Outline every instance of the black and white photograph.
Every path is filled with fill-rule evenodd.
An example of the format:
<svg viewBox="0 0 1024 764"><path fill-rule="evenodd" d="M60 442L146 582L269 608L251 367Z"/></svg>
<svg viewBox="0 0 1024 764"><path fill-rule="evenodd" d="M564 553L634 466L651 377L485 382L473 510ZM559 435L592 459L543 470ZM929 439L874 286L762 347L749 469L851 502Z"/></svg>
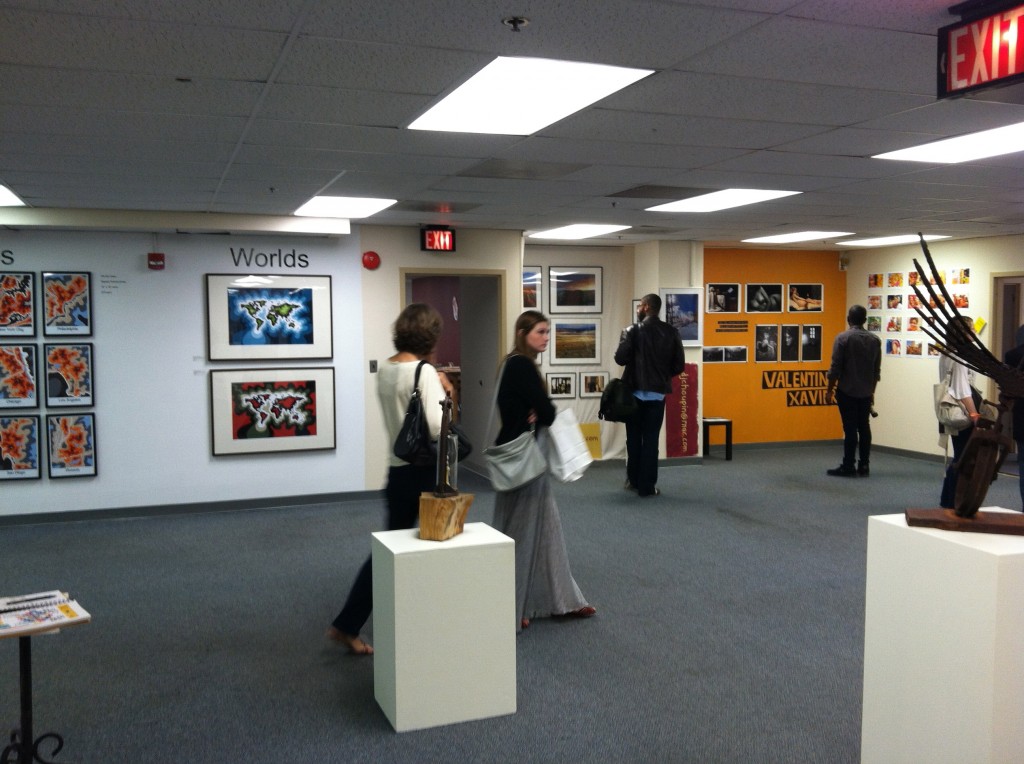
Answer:
<svg viewBox="0 0 1024 764"><path fill-rule="evenodd" d="M776 362L778 359L778 333L779 329L777 325L757 325L755 329L755 362Z"/></svg>
<svg viewBox="0 0 1024 764"><path fill-rule="evenodd" d="M706 313L737 313L740 309L740 285L736 283L708 283L707 290Z"/></svg>
<svg viewBox="0 0 1024 764"><path fill-rule="evenodd" d="M783 286L780 282L776 284L756 283L747 283L746 288L746 313L762 313L783 312Z"/></svg>
<svg viewBox="0 0 1024 764"><path fill-rule="evenodd" d="M748 348L745 346L724 346L724 363L745 363L748 359Z"/></svg>
<svg viewBox="0 0 1024 764"><path fill-rule="evenodd" d="M820 362L822 356L821 325L803 325L801 334L802 338L801 347L801 360L805 362Z"/></svg>
<svg viewBox="0 0 1024 764"><path fill-rule="evenodd" d="M552 399L571 399L576 397L575 392L575 387L576 373L548 373L546 376L549 394Z"/></svg>
<svg viewBox="0 0 1024 764"><path fill-rule="evenodd" d="M782 325L781 330L779 356L780 362L795 362L799 361L801 341L800 325Z"/></svg>

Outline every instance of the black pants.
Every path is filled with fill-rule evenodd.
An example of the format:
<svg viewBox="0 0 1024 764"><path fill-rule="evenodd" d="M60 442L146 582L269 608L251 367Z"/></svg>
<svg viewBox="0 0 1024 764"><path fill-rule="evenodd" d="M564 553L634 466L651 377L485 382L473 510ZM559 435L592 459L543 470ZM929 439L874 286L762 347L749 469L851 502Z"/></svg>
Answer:
<svg viewBox="0 0 1024 764"><path fill-rule="evenodd" d="M388 530L398 530L416 527L418 521L420 493L434 490L435 480L435 469L433 465L425 467L405 465L390 468L385 492L388 514ZM367 558L357 575L344 606L332 623L337 630L350 635L358 635L371 614L373 605L372 568L372 558Z"/></svg>
<svg viewBox="0 0 1024 764"><path fill-rule="evenodd" d="M626 422L627 450L627 461L626 468L628 481L642 496L654 494L658 476L658 457L660 432L664 418L665 406L664 400L638 400L638 410L634 416Z"/></svg>
<svg viewBox="0 0 1024 764"><path fill-rule="evenodd" d="M852 469L856 466L855 461L859 454L859 460L862 467L867 467L870 460L871 437L870 420L871 397L859 398L848 395L837 389L836 398L844 432L844 451L842 467Z"/></svg>
<svg viewBox="0 0 1024 764"><path fill-rule="evenodd" d="M956 489L959 476L956 466L960 459L974 429L973 425L950 435L953 451L953 456L947 467L940 495L940 507L950 509L955 508Z"/></svg>

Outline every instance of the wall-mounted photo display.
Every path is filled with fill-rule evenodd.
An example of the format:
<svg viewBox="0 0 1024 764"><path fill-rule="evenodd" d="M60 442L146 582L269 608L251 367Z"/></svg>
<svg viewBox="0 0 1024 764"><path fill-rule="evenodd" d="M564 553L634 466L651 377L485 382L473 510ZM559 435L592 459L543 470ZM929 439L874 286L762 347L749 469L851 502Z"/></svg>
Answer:
<svg viewBox="0 0 1024 764"><path fill-rule="evenodd" d="M590 267L550 266L548 270L549 292L549 305L548 312L552 314L563 313L602 313L602 279L603 269L599 267Z"/></svg>
<svg viewBox="0 0 1024 764"><path fill-rule="evenodd" d="M575 391L576 375L575 371L566 373L547 373L546 378L549 395L552 399L572 399L576 397Z"/></svg>
<svg viewBox="0 0 1024 764"><path fill-rule="evenodd" d="M579 398L599 398L603 393L608 382L609 378L608 372L581 372L579 374Z"/></svg>
<svg viewBox="0 0 1024 764"><path fill-rule="evenodd" d="M212 452L214 456L259 453L271 453L335 449L334 369L329 367L310 368L246 369L210 372L211 402Z"/></svg>
<svg viewBox="0 0 1024 764"><path fill-rule="evenodd" d="M208 341L208 360L247 360L327 359L333 357L331 310L331 276L301 276L222 274L206 274Z"/></svg>
<svg viewBox="0 0 1024 764"><path fill-rule="evenodd" d="M902 316L889 316L886 322L886 333L897 333L902 332Z"/></svg>
<svg viewBox="0 0 1024 764"><path fill-rule="evenodd" d="M40 420L39 415L0 414L0 480L40 479L41 475Z"/></svg>
<svg viewBox="0 0 1024 764"><path fill-rule="evenodd" d="M704 363L720 363L724 362L724 347L720 346L704 346L702 350L702 359Z"/></svg>
<svg viewBox="0 0 1024 764"><path fill-rule="evenodd" d="M866 330L872 332L882 332L882 320L880 316L874 315L868 315L866 321Z"/></svg>
<svg viewBox="0 0 1024 764"><path fill-rule="evenodd" d="M908 271L907 278L907 286L912 287L921 283L920 274L916 270Z"/></svg>
<svg viewBox="0 0 1024 764"><path fill-rule="evenodd" d="M868 289L881 289L884 285L884 278L882 273L869 273L867 277L867 285Z"/></svg>
<svg viewBox="0 0 1024 764"><path fill-rule="evenodd" d="M631 301L631 323L637 322L637 317L639 308L641 303L641 299L637 298Z"/></svg>
<svg viewBox="0 0 1024 764"><path fill-rule="evenodd" d="M948 271L949 280L948 283L952 285L966 285L970 284L970 268L953 268Z"/></svg>
<svg viewBox="0 0 1024 764"><path fill-rule="evenodd" d="M754 345L755 353L755 362L778 362L778 335L779 327L776 325L757 325L755 328L755 341Z"/></svg>
<svg viewBox="0 0 1024 764"><path fill-rule="evenodd" d="M789 283L788 288L787 309L792 312L821 312L823 308L823 284L817 283Z"/></svg>
<svg viewBox="0 0 1024 764"><path fill-rule="evenodd" d="M93 329L93 317L91 279L91 272L43 272L42 276L43 336L91 336Z"/></svg>
<svg viewBox="0 0 1024 764"><path fill-rule="evenodd" d="M897 338L892 338L885 341L885 352L887 356L902 356L902 341Z"/></svg>
<svg viewBox="0 0 1024 764"><path fill-rule="evenodd" d="M882 310L882 295L868 295L866 308L869 310Z"/></svg>
<svg viewBox="0 0 1024 764"><path fill-rule="evenodd" d="M962 292L952 292L950 296L955 307L959 310L967 309L970 308L970 303L969 294Z"/></svg>
<svg viewBox="0 0 1024 764"><path fill-rule="evenodd" d="M724 355L723 362L728 363L746 363L748 359L748 348L745 346L724 346Z"/></svg>
<svg viewBox="0 0 1024 764"><path fill-rule="evenodd" d="M89 477L97 475L96 426L94 413L69 413L67 414L48 414L46 418L47 428L49 478Z"/></svg>
<svg viewBox="0 0 1024 764"><path fill-rule="evenodd" d="M801 361L806 362L820 362L822 355L822 348L821 325L808 325L806 324L801 327Z"/></svg>
<svg viewBox="0 0 1024 764"><path fill-rule="evenodd" d="M531 309L542 311L541 302L541 289L543 278L542 268L539 266L528 266L524 265L522 271L522 307L524 310Z"/></svg>
<svg viewBox="0 0 1024 764"><path fill-rule="evenodd" d="M574 317L572 318L552 318L550 323L551 337L548 349L550 354L549 364L556 365L600 363L601 331L601 318Z"/></svg>
<svg viewBox="0 0 1024 764"><path fill-rule="evenodd" d="M886 296L886 310L903 310L903 301L902 294L891 293Z"/></svg>
<svg viewBox="0 0 1024 764"><path fill-rule="evenodd" d="M908 316L906 324L906 331L911 332L918 332L922 331L921 326L921 320L919 316Z"/></svg>
<svg viewBox="0 0 1024 764"><path fill-rule="evenodd" d="M32 408L39 406L37 350L36 345L0 345L0 410Z"/></svg>
<svg viewBox="0 0 1024 764"><path fill-rule="evenodd" d="M799 357L801 344L801 329L799 325L782 325L781 330L779 356L780 362L795 362L799 361Z"/></svg>
<svg viewBox="0 0 1024 764"><path fill-rule="evenodd" d="M776 284L758 283L747 283L746 288L746 311L750 313L783 312L783 287L781 283Z"/></svg>
<svg viewBox="0 0 1024 764"><path fill-rule="evenodd" d="M706 288L707 292L706 313L736 313L740 311L740 285L736 283L709 283Z"/></svg>
<svg viewBox="0 0 1024 764"><path fill-rule="evenodd" d="M923 348L923 342L916 340L905 340L905 353L907 357L920 358L924 357Z"/></svg>
<svg viewBox="0 0 1024 764"><path fill-rule="evenodd" d="M57 343L44 345L46 405L50 407L81 406L91 406L95 403L93 348L91 343Z"/></svg>
<svg viewBox="0 0 1024 764"><path fill-rule="evenodd" d="M921 307L922 304L919 297L915 293L907 294L907 305L908 309L915 310Z"/></svg>
<svg viewBox="0 0 1024 764"><path fill-rule="evenodd" d="M890 272L887 274L886 285L890 288L901 288L904 284L904 276L902 272Z"/></svg>
<svg viewBox="0 0 1024 764"><path fill-rule="evenodd" d="M0 339L32 337L36 335L35 311L36 300L35 275L31 273L0 271Z"/></svg>
<svg viewBox="0 0 1024 764"><path fill-rule="evenodd" d="M700 288L667 288L659 290L662 300L662 319L677 331L683 346L700 346L702 342L702 299L704 290Z"/></svg>

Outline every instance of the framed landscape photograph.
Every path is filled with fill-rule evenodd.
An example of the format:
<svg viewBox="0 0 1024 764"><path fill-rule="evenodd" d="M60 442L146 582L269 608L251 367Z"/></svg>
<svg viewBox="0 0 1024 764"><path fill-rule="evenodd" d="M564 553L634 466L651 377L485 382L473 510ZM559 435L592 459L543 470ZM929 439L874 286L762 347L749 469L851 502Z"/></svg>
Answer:
<svg viewBox="0 0 1024 764"><path fill-rule="evenodd" d="M0 345L0 410L34 408L39 406L37 350L36 345L27 344L23 345Z"/></svg>
<svg viewBox="0 0 1024 764"><path fill-rule="evenodd" d="M43 272L42 278L43 332L45 336L92 336L93 327L91 272Z"/></svg>
<svg viewBox="0 0 1024 764"><path fill-rule="evenodd" d="M823 308L823 285L819 283L789 283L788 288L787 304L789 312L821 312Z"/></svg>
<svg viewBox="0 0 1024 764"><path fill-rule="evenodd" d="M335 449L334 369L329 367L246 369L210 372L211 404L212 452L214 456L261 453L274 453Z"/></svg>
<svg viewBox="0 0 1024 764"><path fill-rule="evenodd" d="M0 414L0 480L40 479L41 475L40 420L39 415Z"/></svg>
<svg viewBox="0 0 1024 764"><path fill-rule="evenodd" d="M609 379L609 372L579 372L579 398L601 398Z"/></svg>
<svg viewBox="0 0 1024 764"><path fill-rule="evenodd" d="M207 302L208 360L247 360L326 359L333 357L331 310L331 276L306 276L206 274Z"/></svg>
<svg viewBox="0 0 1024 764"><path fill-rule="evenodd" d="M44 345L44 359L46 402L47 407L91 406L95 403L94 389L93 348L92 343L55 343Z"/></svg>
<svg viewBox="0 0 1024 764"><path fill-rule="evenodd" d="M707 288L707 294L706 313L737 313L740 309L740 285L736 283L708 283Z"/></svg>
<svg viewBox="0 0 1024 764"><path fill-rule="evenodd" d="M551 365L583 364L600 363L601 331L601 318L575 317L573 318L552 318L550 323L551 329L551 339L547 350L550 354L549 361Z"/></svg>
<svg viewBox="0 0 1024 764"><path fill-rule="evenodd" d="M67 414L48 414L46 418L47 428L49 478L89 477L97 475L96 440L96 432L95 417L93 413L72 413Z"/></svg>
<svg viewBox="0 0 1024 764"><path fill-rule="evenodd" d="M31 337L36 336L36 325L35 321L36 307L35 275L31 273L0 271L0 339Z"/></svg>
<svg viewBox="0 0 1024 764"><path fill-rule="evenodd" d="M552 399L571 399L576 397L575 392L575 387L576 375L573 371L569 373L547 373L546 378L549 394Z"/></svg>
<svg viewBox="0 0 1024 764"><path fill-rule="evenodd" d="M700 346L702 342L702 316L701 312L704 290L700 288L667 288L659 290L662 300L662 308L661 315L662 319L676 330L684 346Z"/></svg>
<svg viewBox="0 0 1024 764"><path fill-rule="evenodd" d="M783 308L782 284L754 283L747 283L746 288L746 312L752 313L759 312L782 312Z"/></svg>
<svg viewBox="0 0 1024 764"><path fill-rule="evenodd" d="M522 270L522 307L524 310L529 309L542 310L540 297L543 277L542 268L539 266L524 266Z"/></svg>
<svg viewBox="0 0 1024 764"><path fill-rule="evenodd" d="M559 313L602 313L602 277L603 269L599 267L583 267L553 266L548 268L549 294L548 312L552 314Z"/></svg>

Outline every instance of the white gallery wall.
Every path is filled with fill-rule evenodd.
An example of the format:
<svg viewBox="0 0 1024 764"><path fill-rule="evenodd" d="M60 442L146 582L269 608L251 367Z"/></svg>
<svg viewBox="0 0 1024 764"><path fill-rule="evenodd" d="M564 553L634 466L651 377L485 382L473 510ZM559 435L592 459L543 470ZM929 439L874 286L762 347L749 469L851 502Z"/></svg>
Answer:
<svg viewBox="0 0 1024 764"><path fill-rule="evenodd" d="M5 232L0 235L0 249L4 254L2 271L35 272L37 289L42 271L88 271L92 276L94 331L91 337L74 339L94 345L95 404L86 410L95 412L98 475L50 480L44 462L42 479L4 481L0 486L0 516L161 505L268 499L364 490L363 337L356 327L362 322L361 265L356 236L314 238L293 236L171 235L76 232ZM207 361L205 273L331 275L332 284L333 359L304 361L216 362ZM334 367L337 450L212 457L209 378L211 369L302 367ZM167 263L163 271L148 270L146 254L153 251L164 252ZM41 328L32 342L39 346L62 338L44 337ZM43 406L23 413L61 413Z"/></svg>

